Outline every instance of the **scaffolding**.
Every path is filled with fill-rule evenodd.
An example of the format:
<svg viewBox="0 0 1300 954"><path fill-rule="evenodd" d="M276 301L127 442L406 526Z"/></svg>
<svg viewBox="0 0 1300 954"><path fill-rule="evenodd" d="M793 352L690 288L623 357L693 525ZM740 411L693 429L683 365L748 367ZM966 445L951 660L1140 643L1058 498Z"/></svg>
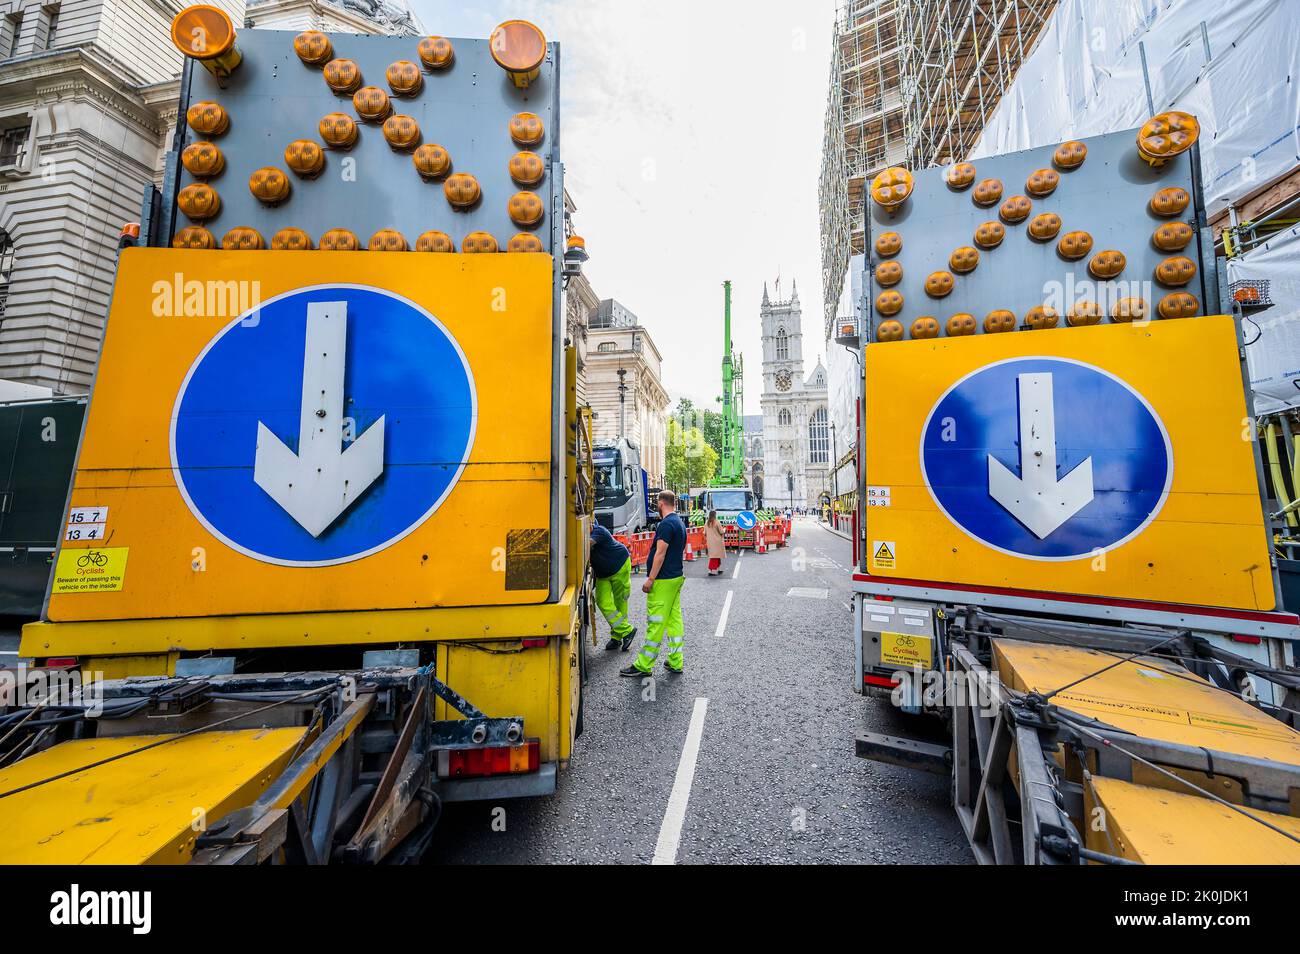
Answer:
<svg viewBox="0 0 1300 954"><path fill-rule="evenodd" d="M823 282L826 330L829 337L851 255L863 252L863 203L868 179L878 170L902 160L905 154L902 101L899 80L898 7L907 5L896 0L848 0L840 5L835 22L819 191Z"/></svg>
<svg viewBox="0 0 1300 954"><path fill-rule="evenodd" d="M832 336L850 256L864 252L864 202L870 178L888 165L903 164L916 170L964 159L1055 8L1056 0L842 0L835 22L819 192L825 333Z"/></svg>
<svg viewBox="0 0 1300 954"><path fill-rule="evenodd" d="M905 120L906 160L910 168L919 169L961 161L971 149L1055 7L1057 0L913 0L899 5L900 73Z"/></svg>

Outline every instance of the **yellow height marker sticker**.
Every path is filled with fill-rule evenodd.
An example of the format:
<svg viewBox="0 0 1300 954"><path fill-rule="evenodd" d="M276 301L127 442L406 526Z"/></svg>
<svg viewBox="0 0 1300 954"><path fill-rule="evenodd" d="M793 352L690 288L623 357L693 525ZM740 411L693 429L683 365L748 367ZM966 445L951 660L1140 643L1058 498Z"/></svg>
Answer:
<svg viewBox="0 0 1300 954"><path fill-rule="evenodd" d="M896 564L896 545L894 541L872 541L871 552L871 560L873 568L882 569L894 569Z"/></svg>
<svg viewBox="0 0 1300 954"><path fill-rule="evenodd" d="M120 591L123 586L129 552L129 547L61 549L56 567L52 590L53 593L80 593L110 591Z"/></svg>

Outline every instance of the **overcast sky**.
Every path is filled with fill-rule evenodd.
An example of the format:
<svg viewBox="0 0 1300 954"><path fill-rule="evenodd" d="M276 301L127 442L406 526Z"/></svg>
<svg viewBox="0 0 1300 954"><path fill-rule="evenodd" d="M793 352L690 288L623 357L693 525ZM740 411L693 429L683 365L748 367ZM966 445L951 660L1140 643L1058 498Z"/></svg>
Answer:
<svg viewBox="0 0 1300 954"><path fill-rule="evenodd" d="M761 380L758 311L764 280L774 284L779 272L786 295L795 279L803 306L805 370L823 353L817 190L835 1L708 0L632 3L625 0L524 0L476 3L408 0L430 33L485 38L497 23L516 16L531 20L562 47L562 149L568 189L578 207L574 224L588 242L587 275L600 297L617 299L639 316L663 354L663 381L671 395L711 403L720 393L723 279L733 282L733 337L747 363L745 412L758 414Z"/></svg>

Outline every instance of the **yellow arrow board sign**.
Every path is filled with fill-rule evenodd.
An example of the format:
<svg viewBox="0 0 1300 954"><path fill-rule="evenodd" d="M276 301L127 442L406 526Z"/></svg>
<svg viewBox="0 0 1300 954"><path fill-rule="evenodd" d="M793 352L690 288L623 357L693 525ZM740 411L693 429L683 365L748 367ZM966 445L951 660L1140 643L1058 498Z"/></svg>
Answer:
<svg viewBox="0 0 1300 954"><path fill-rule="evenodd" d="M553 386L553 271L548 254L495 255L127 250L123 253L70 503L112 513L105 540L64 542L47 616L54 621L537 603L549 595Z"/></svg>
<svg viewBox="0 0 1300 954"><path fill-rule="evenodd" d="M866 348L866 483L887 493L888 505L865 509L867 541L889 541L889 559L872 550L868 573L890 578L1261 610L1274 609L1274 588L1259 492L1254 429L1247 412L1234 323L1227 315L1190 319L875 344Z"/></svg>

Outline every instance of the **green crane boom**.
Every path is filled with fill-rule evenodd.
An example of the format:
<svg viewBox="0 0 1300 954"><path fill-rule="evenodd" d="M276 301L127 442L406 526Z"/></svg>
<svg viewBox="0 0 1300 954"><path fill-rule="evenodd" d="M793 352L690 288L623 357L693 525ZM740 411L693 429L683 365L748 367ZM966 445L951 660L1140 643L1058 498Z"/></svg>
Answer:
<svg viewBox="0 0 1300 954"><path fill-rule="evenodd" d="M744 486L743 453L743 366L741 358L733 353L731 330L731 281L724 281L724 342L722 362L722 452L718 467L711 485L719 487Z"/></svg>

